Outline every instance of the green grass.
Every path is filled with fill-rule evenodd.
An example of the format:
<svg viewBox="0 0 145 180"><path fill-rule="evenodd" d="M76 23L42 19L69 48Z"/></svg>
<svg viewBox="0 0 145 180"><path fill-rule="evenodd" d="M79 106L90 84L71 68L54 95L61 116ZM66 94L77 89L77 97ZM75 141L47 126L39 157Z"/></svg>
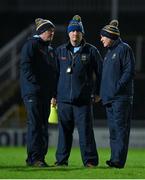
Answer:
<svg viewBox="0 0 145 180"><path fill-rule="evenodd" d="M105 165L105 161L110 158L109 157L109 149L100 149L98 150L99 154L100 162L98 167L94 168L84 168L81 160L79 148L73 148L71 154L69 161L69 165L70 166L66 167L36 168L25 167L26 149L24 148L14 147L2 148L1 146L0 151L0 178L9 179L15 179L19 178L24 179L145 179L145 150L143 149L129 149L128 158L125 169L119 169L109 168ZM50 165L54 163L55 159L55 150L54 148L50 148L47 155L46 160Z"/></svg>

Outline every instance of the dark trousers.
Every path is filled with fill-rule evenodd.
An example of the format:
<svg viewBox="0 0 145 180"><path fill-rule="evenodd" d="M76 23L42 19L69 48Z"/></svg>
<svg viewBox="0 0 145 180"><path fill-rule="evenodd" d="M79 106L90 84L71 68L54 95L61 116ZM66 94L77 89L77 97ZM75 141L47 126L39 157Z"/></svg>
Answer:
<svg viewBox="0 0 145 180"><path fill-rule="evenodd" d="M56 154L56 159L58 163L68 162L68 158L69 158L72 145L73 137L73 132L75 124L78 130L79 137L79 141L81 153L82 160L84 165L85 165L89 162L90 162L95 165L99 164L98 163L98 156L94 135L92 124L91 112L90 105L76 105L64 103L58 103L58 107L59 125L59 131L58 144Z"/></svg>
<svg viewBox="0 0 145 180"><path fill-rule="evenodd" d="M106 105L106 109L107 115L108 123L110 134L110 139L111 155L110 160L113 162L117 162L121 165L124 166L126 161L128 149L129 141L130 128L131 112L132 106L131 102L127 101L115 101L110 104Z"/></svg>
<svg viewBox="0 0 145 180"><path fill-rule="evenodd" d="M26 108L27 114L27 155L28 153L27 160L25 160L29 163L32 163L37 160L44 161L46 153L47 153L48 145L48 118L50 111L50 100L47 100L49 99L42 97L44 98L33 96L28 96L24 98L24 103Z"/></svg>

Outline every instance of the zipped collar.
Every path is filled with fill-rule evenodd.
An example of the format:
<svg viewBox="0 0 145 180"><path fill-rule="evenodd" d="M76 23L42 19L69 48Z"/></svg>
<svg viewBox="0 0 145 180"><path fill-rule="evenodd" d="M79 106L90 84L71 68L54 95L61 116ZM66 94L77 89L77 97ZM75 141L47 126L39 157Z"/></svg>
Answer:
<svg viewBox="0 0 145 180"><path fill-rule="evenodd" d="M51 46L51 42L49 41L45 41L41 39L39 35L35 35L31 38L36 39L42 44L47 46Z"/></svg>
<svg viewBox="0 0 145 180"><path fill-rule="evenodd" d="M114 41L112 45L109 47L108 46L108 50L109 48L110 50L115 48L120 42L122 42L121 38L118 38L118 39Z"/></svg>
<svg viewBox="0 0 145 180"><path fill-rule="evenodd" d="M86 42L85 39L82 39L81 43L80 44L81 48L79 49L81 49L85 46ZM72 46L69 40L66 44L66 47L69 51Z"/></svg>

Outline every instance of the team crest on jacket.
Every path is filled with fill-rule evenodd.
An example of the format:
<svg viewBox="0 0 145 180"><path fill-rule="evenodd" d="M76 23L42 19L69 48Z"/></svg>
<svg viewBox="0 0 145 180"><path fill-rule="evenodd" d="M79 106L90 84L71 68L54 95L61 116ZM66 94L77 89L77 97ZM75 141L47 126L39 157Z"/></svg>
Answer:
<svg viewBox="0 0 145 180"><path fill-rule="evenodd" d="M88 59L87 54L82 54L81 56L81 60L84 64L87 63Z"/></svg>
<svg viewBox="0 0 145 180"><path fill-rule="evenodd" d="M116 54L115 52L112 56L112 59L115 59L116 58Z"/></svg>

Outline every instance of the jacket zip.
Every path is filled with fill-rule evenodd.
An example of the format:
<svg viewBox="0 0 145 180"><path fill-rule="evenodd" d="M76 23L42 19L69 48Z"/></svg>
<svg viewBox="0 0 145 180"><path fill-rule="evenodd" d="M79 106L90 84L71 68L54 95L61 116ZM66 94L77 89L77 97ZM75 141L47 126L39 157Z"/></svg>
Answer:
<svg viewBox="0 0 145 180"><path fill-rule="evenodd" d="M75 63L74 61L76 57L78 54L77 52L74 56L73 54L70 50L69 53L69 54L72 60L71 67L72 69ZM73 87L72 80L72 75L73 71L70 75L71 76L70 79L70 100L72 103L72 91Z"/></svg>

